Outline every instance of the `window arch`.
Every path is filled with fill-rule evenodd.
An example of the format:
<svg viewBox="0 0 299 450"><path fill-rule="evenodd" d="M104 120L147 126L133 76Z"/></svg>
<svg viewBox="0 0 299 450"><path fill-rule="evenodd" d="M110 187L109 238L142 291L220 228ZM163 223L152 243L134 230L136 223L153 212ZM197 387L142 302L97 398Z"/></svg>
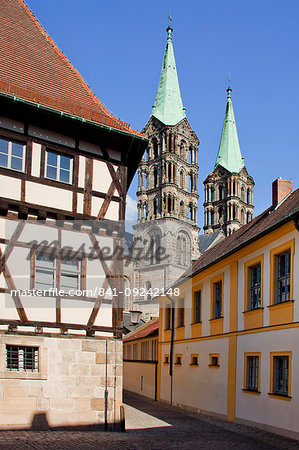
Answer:
<svg viewBox="0 0 299 450"><path fill-rule="evenodd" d="M154 167L153 176L154 174L154 187L157 187L158 185L158 171L157 167Z"/></svg>
<svg viewBox="0 0 299 450"><path fill-rule="evenodd" d="M185 267L189 265L191 261L191 248L190 239L188 235L184 232L183 233L182 231L178 233L177 242L177 263L180 265L185 266Z"/></svg>
<svg viewBox="0 0 299 450"><path fill-rule="evenodd" d="M247 193L247 203L250 204L251 202L251 192L250 188L248 188Z"/></svg>
<svg viewBox="0 0 299 450"><path fill-rule="evenodd" d="M223 189L222 185L219 185L218 188L218 199L221 200L223 199Z"/></svg>
<svg viewBox="0 0 299 450"><path fill-rule="evenodd" d="M161 235L159 229L155 228L154 230L151 230L147 237L146 242L147 240L148 252L147 250L148 256L148 264L154 265L160 263L160 257L161 239Z"/></svg>
<svg viewBox="0 0 299 450"><path fill-rule="evenodd" d="M153 152L154 158L157 158L158 156L158 143L156 139L154 139L153 142Z"/></svg>
<svg viewBox="0 0 299 450"><path fill-rule="evenodd" d="M241 191L241 198L244 203L245 201L245 190L244 186L242 186Z"/></svg>
<svg viewBox="0 0 299 450"><path fill-rule="evenodd" d="M184 173L183 169L181 169L180 174L180 186L183 190L184 186Z"/></svg>
<svg viewBox="0 0 299 450"><path fill-rule="evenodd" d="M241 224L244 225L245 223L245 212L243 208L241 210Z"/></svg>

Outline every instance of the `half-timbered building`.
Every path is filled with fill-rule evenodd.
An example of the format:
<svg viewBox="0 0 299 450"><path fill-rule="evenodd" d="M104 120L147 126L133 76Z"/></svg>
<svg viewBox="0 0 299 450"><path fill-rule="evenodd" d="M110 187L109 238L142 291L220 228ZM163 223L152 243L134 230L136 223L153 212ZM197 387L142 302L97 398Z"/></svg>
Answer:
<svg viewBox="0 0 299 450"><path fill-rule="evenodd" d="M104 423L107 429L118 423L122 398L122 348L121 333L122 311L122 270L123 222L125 217L126 193L144 151L148 139L111 114L95 96L80 75L54 43L22 0L1 0L0 29L0 43L2 58L0 73L0 232L0 428L44 428L71 426L99 426Z"/></svg>

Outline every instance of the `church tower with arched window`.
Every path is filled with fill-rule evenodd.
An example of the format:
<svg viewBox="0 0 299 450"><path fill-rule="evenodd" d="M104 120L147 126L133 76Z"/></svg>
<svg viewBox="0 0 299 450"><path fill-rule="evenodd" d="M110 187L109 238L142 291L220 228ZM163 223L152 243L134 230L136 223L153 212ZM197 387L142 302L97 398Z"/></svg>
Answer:
<svg viewBox="0 0 299 450"><path fill-rule="evenodd" d="M229 235L251 220L253 216L253 194L254 180L248 173L244 164L244 159L241 154L231 96L232 91L229 85L227 92L227 102L225 115L220 144L215 166L213 172L204 180L205 192L205 200L204 205L205 213L204 230L205 234L214 233L222 230L225 235Z"/></svg>
<svg viewBox="0 0 299 450"><path fill-rule="evenodd" d="M138 223L134 227L134 240L148 250L160 248L162 252L167 252L159 257L151 256L136 262L135 270L139 289L150 285L152 289L169 287L191 264L200 255L198 241L199 228L197 224L198 196L197 184L198 172L198 149L199 141L187 119L181 96L172 41L172 30L170 23L167 29L167 41L157 94L150 118L143 130L149 140L148 147L138 168ZM150 304L148 296L145 300L135 299L142 311L146 309L146 301Z"/></svg>

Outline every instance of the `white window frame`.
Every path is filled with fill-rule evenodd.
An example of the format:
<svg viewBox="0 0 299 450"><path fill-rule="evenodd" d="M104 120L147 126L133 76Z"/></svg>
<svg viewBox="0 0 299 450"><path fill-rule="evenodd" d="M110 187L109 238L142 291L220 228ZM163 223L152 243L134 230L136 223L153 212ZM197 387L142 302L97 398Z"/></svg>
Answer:
<svg viewBox="0 0 299 450"><path fill-rule="evenodd" d="M47 179L60 182L61 183L72 184L73 180L73 157L65 154L60 154L54 151L48 150L46 150L45 166L45 170L44 175ZM61 169L66 171L68 169L65 169L61 168L61 157L65 157L70 159L70 166L69 175L70 173L69 181L66 181L60 180L60 171ZM48 164L48 157L49 153L54 154L57 156L57 166L53 166L52 164ZM55 167L56 169L56 177L55 179L51 177L47 176L47 169L48 165L51 167Z"/></svg>
<svg viewBox="0 0 299 450"><path fill-rule="evenodd" d="M53 267L49 267L49 268L45 266L37 259L37 255L35 255L34 282L35 288L37 289L36 285L38 281L37 280L37 269L47 270L53 273L53 286L45 287L45 290L57 287L57 272L58 274L57 265L57 257L54 257L54 262ZM76 275L77 279L77 287L70 287L68 288L75 291L81 289L81 278L82 264L81 260L77 260L78 264L77 269L71 270L73 269L66 269L62 267L63 258L60 259L60 267L59 271L60 279L60 283L61 285L61 278L62 274L71 275ZM66 290L64 294L69 294ZM60 291L62 289L60 285Z"/></svg>
<svg viewBox="0 0 299 450"><path fill-rule="evenodd" d="M15 141L8 140L2 137L0 137L0 140L7 142L8 146L8 157L7 166L3 166L1 165L0 167L19 172L25 172L26 152L26 144ZM23 153L22 158L12 155L12 144L14 143L20 145L23 147ZM11 165L12 156L19 159L22 159L22 168L21 170L19 169L12 168ZM1 154L5 154L4 153L0 151Z"/></svg>

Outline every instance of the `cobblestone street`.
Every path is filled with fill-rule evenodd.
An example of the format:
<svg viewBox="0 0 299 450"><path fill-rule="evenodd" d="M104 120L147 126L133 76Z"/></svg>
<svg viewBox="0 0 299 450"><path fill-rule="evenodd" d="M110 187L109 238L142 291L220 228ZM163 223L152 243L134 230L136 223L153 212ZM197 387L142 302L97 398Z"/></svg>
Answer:
<svg viewBox="0 0 299 450"><path fill-rule="evenodd" d="M205 449L236 449L240 450L251 449L257 450L262 449L299 449L299 442L276 435L241 425L231 424L221 420L197 414L187 412L180 409L152 401L131 393L125 393L126 423L127 433L98 432L77 432L55 431L42 432L26 431L0 431L0 448L7 450L19 448L23 450L30 449L53 449L58 450L87 449L165 449L169 448L188 449L192 448Z"/></svg>

